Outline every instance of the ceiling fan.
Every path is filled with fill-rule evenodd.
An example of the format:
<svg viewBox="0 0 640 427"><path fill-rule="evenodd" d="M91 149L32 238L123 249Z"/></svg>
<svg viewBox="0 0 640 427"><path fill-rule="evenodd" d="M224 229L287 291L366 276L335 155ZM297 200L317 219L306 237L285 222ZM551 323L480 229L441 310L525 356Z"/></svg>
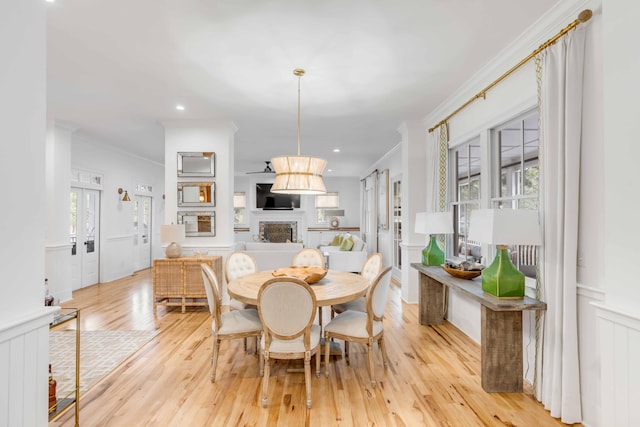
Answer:
<svg viewBox="0 0 640 427"><path fill-rule="evenodd" d="M271 166L271 161L265 161L266 165L264 169L260 171L248 172L245 173L249 174L257 174L266 173L270 174L275 173Z"/></svg>

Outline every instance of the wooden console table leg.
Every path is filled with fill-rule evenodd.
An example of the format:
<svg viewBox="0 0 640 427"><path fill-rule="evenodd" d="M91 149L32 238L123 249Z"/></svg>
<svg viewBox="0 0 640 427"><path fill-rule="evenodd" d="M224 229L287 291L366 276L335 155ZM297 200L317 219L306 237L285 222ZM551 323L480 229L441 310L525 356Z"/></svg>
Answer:
<svg viewBox="0 0 640 427"><path fill-rule="evenodd" d="M419 322L423 325L427 325L442 324L444 320L444 314L443 310L444 304L444 298L445 286L439 282L432 279L424 274L420 273L419 276L420 280L419 305Z"/></svg>
<svg viewBox="0 0 640 427"><path fill-rule="evenodd" d="M522 311L494 311L482 305L481 336L481 360L482 388L488 392L523 392L523 386Z"/></svg>

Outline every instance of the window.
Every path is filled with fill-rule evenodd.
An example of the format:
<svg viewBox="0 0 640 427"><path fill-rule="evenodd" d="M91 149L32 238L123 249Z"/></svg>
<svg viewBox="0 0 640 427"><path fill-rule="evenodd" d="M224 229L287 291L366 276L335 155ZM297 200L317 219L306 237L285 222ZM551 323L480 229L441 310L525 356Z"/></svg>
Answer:
<svg viewBox="0 0 640 427"><path fill-rule="evenodd" d="M339 192L327 192L324 194L316 195L315 201L315 205L317 212L317 223L328 223L330 216L325 213L326 210L331 210L339 208Z"/></svg>
<svg viewBox="0 0 640 427"><path fill-rule="evenodd" d="M480 204L481 183L480 140L477 138L452 150L451 159L455 186L451 204L453 209L455 221L454 220L453 255L465 259L472 258L476 261L480 261L480 244L467 241L468 222L471 210L479 208Z"/></svg>
<svg viewBox="0 0 640 427"><path fill-rule="evenodd" d="M245 221L246 197L246 194L243 192L234 192L233 204L234 210L234 224L243 224Z"/></svg>
<svg viewBox="0 0 640 427"><path fill-rule="evenodd" d="M449 162L450 167L448 196L455 220L453 240L454 244L448 255L489 264L493 259L493 252L489 253L489 259L481 259L481 243L466 240L471 210L483 207L539 210L539 141L538 114L535 109L522 115L509 120L503 124L478 134L488 136L488 141L481 135L449 150ZM509 248L512 262L528 277L536 278L537 246L522 245ZM491 189L482 194L481 184ZM487 159L482 158L486 155L491 157Z"/></svg>
<svg viewBox="0 0 640 427"><path fill-rule="evenodd" d="M491 206L495 208L503 207L514 209L525 209L538 210L539 206L539 139L538 112L530 112L497 128L492 131L492 152L497 161L496 173L492 174L493 178L494 195L491 200ZM512 261L522 273L529 277L536 278L537 252L537 246L520 245L509 248Z"/></svg>

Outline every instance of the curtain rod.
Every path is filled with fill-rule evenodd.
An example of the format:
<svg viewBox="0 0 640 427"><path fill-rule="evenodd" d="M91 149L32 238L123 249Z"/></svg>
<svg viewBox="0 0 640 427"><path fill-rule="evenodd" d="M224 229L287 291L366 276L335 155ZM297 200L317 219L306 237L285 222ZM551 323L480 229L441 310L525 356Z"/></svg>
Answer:
<svg viewBox="0 0 640 427"><path fill-rule="evenodd" d="M429 133L433 132L437 128L448 121L452 117L465 108L475 100L481 98L486 99L486 92L492 88L542 51L556 42L560 38L565 35L571 30L576 27L581 23L587 22L592 16L592 11L589 9L585 9L579 14L577 19L572 22L553 37L544 43L529 55L498 78L473 97L463 104L442 120L432 127L428 129Z"/></svg>

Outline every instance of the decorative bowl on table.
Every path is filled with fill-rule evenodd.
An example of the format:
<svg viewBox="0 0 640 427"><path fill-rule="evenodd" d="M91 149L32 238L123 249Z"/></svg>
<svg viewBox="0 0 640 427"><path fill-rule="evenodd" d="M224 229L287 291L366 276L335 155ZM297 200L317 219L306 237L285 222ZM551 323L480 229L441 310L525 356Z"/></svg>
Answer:
<svg viewBox="0 0 640 427"><path fill-rule="evenodd" d="M470 280L481 275L483 266L477 266L471 267L475 269L465 270L453 264L449 263L450 264L442 264L441 268L454 277L462 279Z"/></svg>
<svg viewBox="0 0 640 427"><path fill-rule="evenodd" d="M272 275L275 277L290 276L295 277L304 281L308 284L312 284L317 282L326 276L327 272L326 268L319 267L303 266L292 266L288 267L277 269L272 272Z"/></svg>

